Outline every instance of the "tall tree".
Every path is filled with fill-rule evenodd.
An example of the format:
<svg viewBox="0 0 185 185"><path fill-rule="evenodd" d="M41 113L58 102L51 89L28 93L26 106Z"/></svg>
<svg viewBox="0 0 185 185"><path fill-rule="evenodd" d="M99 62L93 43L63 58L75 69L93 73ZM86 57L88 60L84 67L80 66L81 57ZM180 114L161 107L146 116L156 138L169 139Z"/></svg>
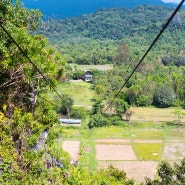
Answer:
<svg viewBox="0 0 185 185"><path fill-rule="evenodd" d="M121 65L121 64L129 62L130 56L130 52L129 48L126 44L125 42L121 42L117 49L117 54L115 60L116 58L116 63L117 65Z"/></svg>
<svg viewBox="0 0 185 185"><path fill-rule="evenodd" d="M39 73L29 62L23 55L12 40L7 35L1 27L0 30L0 37L1 41L0 46L0 98L1 111L3 104L7 105L6 114L9 117L13 116L12 115L14 105L28 110L31 110L36 100L36 94L38 90L46 87L47 85L44 81L43 77ZM30 10L23 8L21 8L21 4L19 0L14 4L9 0L5 1L1 1L0 6L1 9L0 14L0 20L2 25L17 42L24 51L29 57L32 61L48 79L51 79L50 83L54 85L56 80L54 80L63 74L61 73L64 63L59 55L56 55L54 50L47 46L46 40L43 36L39 35L30 35L27 31L32 31L37 29L41 17L41 13L36 10Z"/></svg>

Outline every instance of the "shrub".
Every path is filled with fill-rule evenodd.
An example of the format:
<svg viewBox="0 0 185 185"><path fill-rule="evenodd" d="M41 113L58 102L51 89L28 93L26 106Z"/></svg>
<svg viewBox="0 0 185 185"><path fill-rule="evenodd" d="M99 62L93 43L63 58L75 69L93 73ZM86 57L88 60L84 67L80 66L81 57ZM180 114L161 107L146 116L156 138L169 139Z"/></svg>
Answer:
<svg viewBox="0 0 185 185"><path fill-rule="evenodd" d="M137 97L136 101L136 105L139 106L147 106L151 105L152 101L151 101L150 97L149 97L145 95L139 95L141 96Z"/></svg>
<svg viewBox="0 0 185 185"><path fill-rule="evenodd" d="M164 86L160 88L155 91L154 96L153 104L158 107L164 108L169 107L172 105L175 100L175 93L173 89L167 86Z"/></svg>
<svg viewBox="0 0 185 185"><path fill-rule="evenodd" d="M88 115L89 111L83 107L73 107L71 113L71 115L70 116L77 119L86 119L84 118Z"/></svg>
<svg viewBox="0 0 185 185"><path fill-rule="evenodd" d="M167 57L162 57L161 59L162 63L166 66L175 66L173 65L180 66L185 66L185 57L183 56L165 56Z"/></svg>
<svg viewBox="0 0 185 185"><path fill-rule="evenodd" d="M95 114L101 113L103 108L102 101L103 100L98 99L96 100L95 101L95 102L92 107L92 112L93 116Z"/></svg>
<svg viewBox="0 0 185 185"><path fill-rule="evenodd" d="M172 57L168 56L163 57L161 59L162 63L166 66L174 65L174 63Z"/></svg>
<svg viewBox="0 0 185 185"><path fill-rule="evenodd" d="M68 95L63 94L62 96L61 94L62 100L62 102L60 99L60 103L58 108L57 106L57 111L63 115L65 115L69 116L71 112L73 103L74 103L74 100ZM55 101L57 101L56 99Z"/></svg>
<svg viewBox="0 0 185 185"><path fill-rule="evenodd" d="M93 115L88 124L89 128L98 127L102 127L108 125L107 119L102 115L100 114L97 114Z"/></svg>
<svg viewBox="0 0 185 185"><path fill-rule="evenodd" d="M174 60L174 64L179 67L180 66L185 66L185 57L183 56L179 56L175 62Z"/></svg>
<svg viewBox="0 0 185 185"><path fill-rule="evenodd" d="M185 101L182 106L183 109L185 109Z"/></svg>
<svg viewBox="0 0 185 185"><path fill-rule="evenodd" d="M108 125L120 125L121 118L117 116L113 116L111 117L110 117L107 119Z"/></svg>
<svg viewBox="0 0 185 185"><path fill-rule="evenodd" d="M115 110L117 114L121 119L123 115L130 107L127 102L122 99L118 98L120 99L116 99L115 102Z"/></svg>

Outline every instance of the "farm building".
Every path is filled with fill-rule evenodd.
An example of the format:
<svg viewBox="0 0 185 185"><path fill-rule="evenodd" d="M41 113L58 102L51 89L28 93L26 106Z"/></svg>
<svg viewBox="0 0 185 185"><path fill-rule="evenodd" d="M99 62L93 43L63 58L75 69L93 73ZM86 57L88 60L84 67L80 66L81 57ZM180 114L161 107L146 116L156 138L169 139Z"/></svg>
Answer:
<svg viewBox="0 0 185 185"><path fill-rule="evenodd" d="M84 81L91 82L93 81L93 75L91 71L90 70L86 70L88 71L85 71L84 76Z"/></svg>
<svg viewBox="0 0 185 185"><path fill-rule="evenodd" d="M80 124L81 122L81 120L79 119L59 119L62 124L70 124L71 125L76 124Z"/></svg>

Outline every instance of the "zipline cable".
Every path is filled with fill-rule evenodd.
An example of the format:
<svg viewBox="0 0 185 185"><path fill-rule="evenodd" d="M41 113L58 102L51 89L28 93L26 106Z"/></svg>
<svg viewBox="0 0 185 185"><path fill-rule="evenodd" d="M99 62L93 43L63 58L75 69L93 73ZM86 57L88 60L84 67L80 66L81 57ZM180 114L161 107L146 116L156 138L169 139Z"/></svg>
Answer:
<svg viewBox="0 0 185 185"><path fill-rule="evenodd" d="M4 22L0 21L0 26L3 30L14 43L20 51L22 54L32 65L38 72L43 78L45 80L46 84L48 84L54 91L56 93L61 100L62 98L62 97L55 88L50 82L44 75L41 71L34 63L30 58L21 47L17 42L11 35L8 31L3 25L3 23Z"/></svg>
<svg viewBox="0 0 185 185"><path fill-rule="evenodd" d="M182 6L185 1L185 0L182 0L174 11L170 17L167 21L166 23L156 37L153 41L152 43L141 59L137 65L133 70L119 90L114 96L112 100L108 106L106 107L105 112L109 109L122 90L128 82L138 68L145 58L155 44L165 30L176 14Z"/></svg>

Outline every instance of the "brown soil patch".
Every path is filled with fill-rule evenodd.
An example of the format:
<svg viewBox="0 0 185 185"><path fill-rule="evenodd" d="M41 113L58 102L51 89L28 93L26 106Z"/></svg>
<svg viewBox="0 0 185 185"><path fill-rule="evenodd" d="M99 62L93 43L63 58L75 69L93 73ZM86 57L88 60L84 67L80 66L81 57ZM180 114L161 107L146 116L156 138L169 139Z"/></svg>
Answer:
<svg viewBox="0 0 185 185"><path fill-rule="evenodd" d="M109 162L99 161L99 168L105 168L109 166L111 164L115 167L126 172L128 178L132 178L137 182L144 182L145 177L147 177L153 179L154 179L157 172L157 170L158 162L148 161L132 161L114 162Z"/></svg>
<svg viewBox="0 0 185 185"><path fill-rule="evenodd" d="M161 140L135 140L132 142L137 143L163 143L163 141Z"/></svg>
<svg viewBox="0 0 185 185"><path fill-rule="evenodd" d="M97 143L96 148L96 159L99 160L136 160L136 156L131 146L129 145L104 145L102 144L98 145Z"/></svg>
<svg viewBox="0 0 185 185"><path fill-rule="evenodd" d="M185 143L166 143L164 147L163 158L163 160L183 160L181 159L185 158Z"/></svg>
<svg viewBox="0 0 185 185"><path fill-rule="evenodd" d="M79 157L80 143L79 141L64 141L62 145L63 150L69 153L72 159L77 160Z"/></svg>

